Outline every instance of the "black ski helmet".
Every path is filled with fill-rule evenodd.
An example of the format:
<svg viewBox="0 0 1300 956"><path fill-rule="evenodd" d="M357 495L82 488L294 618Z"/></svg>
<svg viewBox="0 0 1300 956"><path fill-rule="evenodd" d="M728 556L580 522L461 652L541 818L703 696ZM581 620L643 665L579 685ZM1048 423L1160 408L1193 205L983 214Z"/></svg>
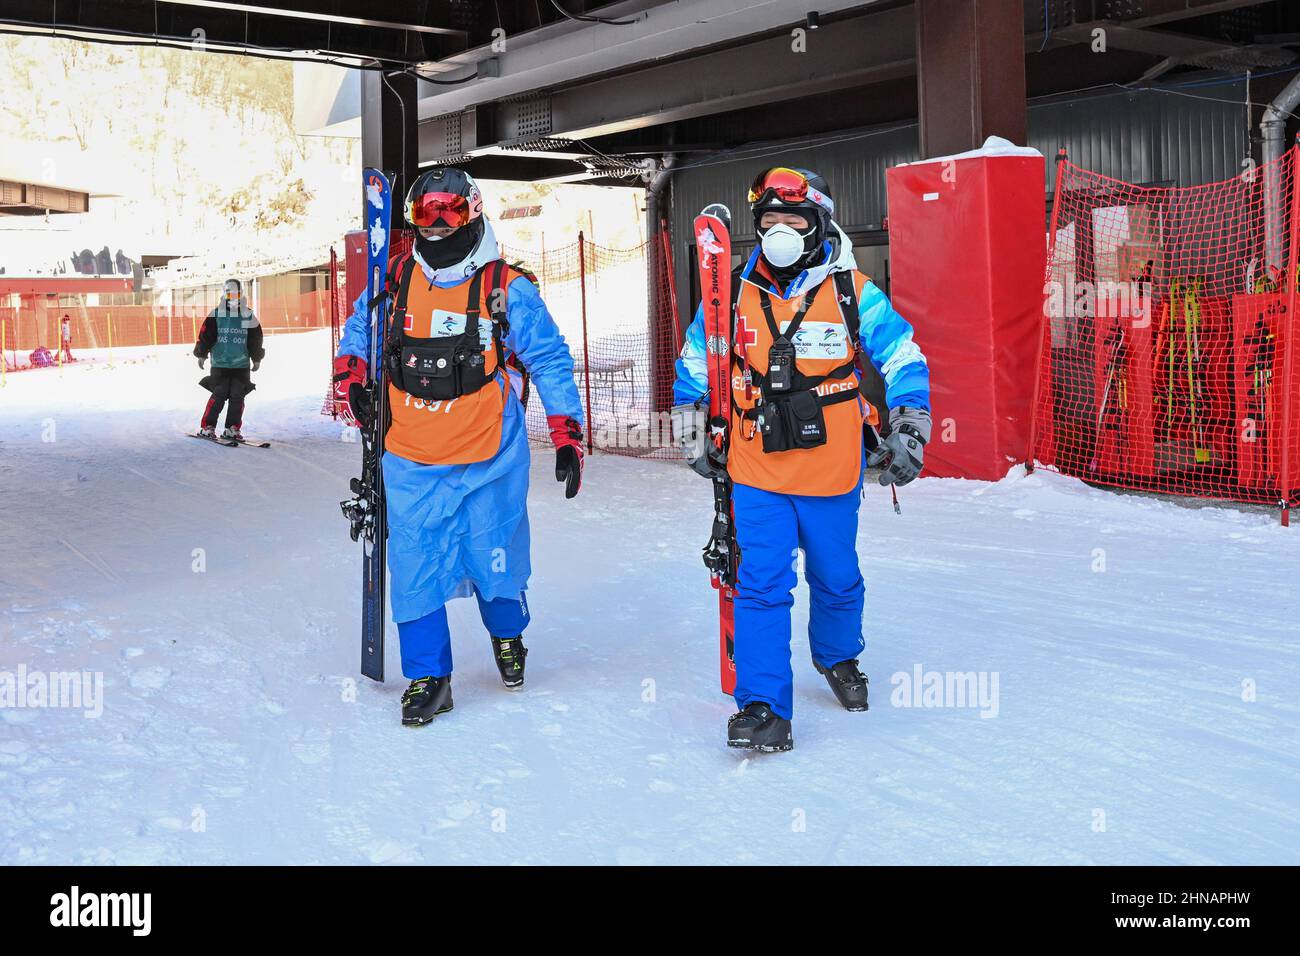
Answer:
<svg viewBox="0 0 1300 956"><path fill-rule="evenodd" d="M771 211L801 215L810 222L811 230L804 241L804 254L796 264L783 271L796 273L812 264L827 238L833 235L832 226L834 202L825 180L817 172L797 167L770 167L759 172L750 188L748 197L756 235L761 242L764 230L760 225L762 214Z"/></svg>
<svg viewBox="0 0 1300 956"><path fill-rule="evenodd" d="M456 229L453 233L441 239L416 236L415 244L421 258L431 267L438 268L453 265L469 256L478 245L484 230L483 204L482 195L474 179L464 170L451 167L435 167L425 171L415 179L407 193L404 203L404 216L410 225L417 228L441 226Z"/></svg>

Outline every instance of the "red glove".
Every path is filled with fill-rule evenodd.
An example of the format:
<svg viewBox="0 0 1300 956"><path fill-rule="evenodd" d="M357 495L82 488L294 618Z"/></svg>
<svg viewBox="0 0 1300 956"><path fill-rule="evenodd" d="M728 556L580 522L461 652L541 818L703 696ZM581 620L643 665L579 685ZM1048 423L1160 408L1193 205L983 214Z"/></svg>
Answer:
<svg viewBox="0 0 1300 956"><path fill-rule="evenodd" d="M551 415L547 417L551 439L557 450L556 465L556 480L565 483L565 499L574 498L580 489L583 464L583 450L582 446L583 434L581 427L573 418L562 415Z"/></svg>
<svg viewBox="0 0 1300 956"><path fill-rule="evenodd" d="M365 426L370 420L370 404L365 391L367 364L364 359L351 355L339 355L334 362L334 396L340 407L340 411L345 421L353 425Z"/></svg>

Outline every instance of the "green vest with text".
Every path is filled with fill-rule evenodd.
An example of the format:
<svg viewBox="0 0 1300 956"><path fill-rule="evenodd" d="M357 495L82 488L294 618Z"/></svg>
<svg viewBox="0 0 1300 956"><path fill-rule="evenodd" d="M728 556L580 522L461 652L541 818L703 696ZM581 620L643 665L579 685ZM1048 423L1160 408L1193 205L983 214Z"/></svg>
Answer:
<svg viewBox="0 0 1300 956"><path fill-rule="evenodd" d="M212 367L243 369L250 368L250 359L247 348L248 330L258 321L241 299L238 304L228 306L224 303L216 308L212 314L217 326L217 338L211 352Z"/></svg>

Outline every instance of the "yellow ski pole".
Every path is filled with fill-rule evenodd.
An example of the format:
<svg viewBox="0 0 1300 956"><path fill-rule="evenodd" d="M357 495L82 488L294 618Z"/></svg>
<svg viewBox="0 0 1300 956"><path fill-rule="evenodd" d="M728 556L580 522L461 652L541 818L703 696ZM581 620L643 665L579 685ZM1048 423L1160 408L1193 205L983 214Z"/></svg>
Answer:
<svg viewBox="0 0 1300 956"><path fill-rule="evenodd" d="M1174 407L1175 365L1175 348L1173 340L1178 324L1178 318L1176 311L1180 299L1179 280L1175 276L1171 284L1166 316L1169 329L1166 341L1168 353L1168 374L1166 400L1166 442L1172 439Z"/></svg>
<svg viewBox="0 0 1300 956"><path fill-rule="evenodd" d="M1199 464L1209 462L1211 458L1210 450L1204 446L1203 436L1198 417L1196 394L1199 384L1196 373L1200 358L1199 349L1199 337L1200 305L1198 296L1201 280L1198 276L1192 283L1187 294L1187 299L1184 312L1187 331L1187 377L1189 408L1193 436L1195 461Z"/></svg>

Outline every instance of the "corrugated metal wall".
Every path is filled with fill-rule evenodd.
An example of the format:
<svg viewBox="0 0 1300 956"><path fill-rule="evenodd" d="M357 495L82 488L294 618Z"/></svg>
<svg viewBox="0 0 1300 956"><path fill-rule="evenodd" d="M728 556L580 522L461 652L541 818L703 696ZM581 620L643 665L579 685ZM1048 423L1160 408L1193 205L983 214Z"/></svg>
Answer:
<svg viewBox="0 0 1300 956"><path fill-rule="evenodd" d="M1054 164L1051 160L1062 145L1075 163L1115 178L1140 183L1168 183L1184 186L1226 179L1237 174L1248 151L1245 109L1243 104L1154 91L1083 96L1072 100L1031 104L1029 112L1029 143L1048 157L1048 191L1053 190ZM838 221L848 232L879 229L886 214L885 169L918 158L917 129L915 123L886 129L829 134L806 142L769 143L735 150L723 157L687 158L672 179L672 224L680 304L683 310L691 305L691 226L694 215L708 203L723 201L736 215L736 248L752 247L746 193L753 175L762 168L779 163L813 168L825 176L835 197ZM1234 88L1212 94L1227 100L1241 92Z"/></svg>

